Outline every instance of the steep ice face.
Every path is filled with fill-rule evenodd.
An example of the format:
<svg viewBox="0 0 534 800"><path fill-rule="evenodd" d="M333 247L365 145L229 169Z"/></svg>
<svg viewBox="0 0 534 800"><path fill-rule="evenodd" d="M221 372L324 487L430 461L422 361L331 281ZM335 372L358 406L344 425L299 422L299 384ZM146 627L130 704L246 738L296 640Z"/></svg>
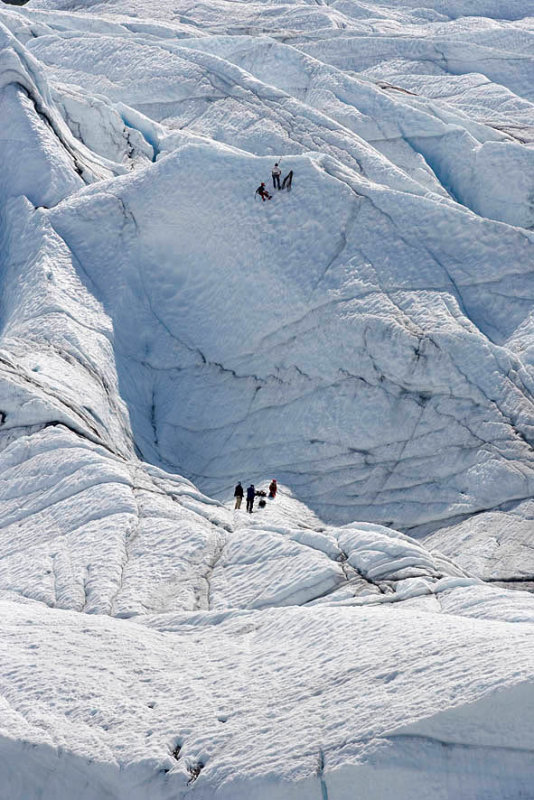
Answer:
<svg viewBox="0 0 534 800"><path fill-rule="evenodd" d="M506 212L522 215L528 206L508 202L522 184L516 178L515 163L528 190L527 149L510 136L452 107L389 87L386 80L350 73L305 54L304 37L290 46L250 35L211 35L217 26L204 19L203 35L194 37L161 6L158 25L115 15L121 4L110 4L105 18L39 11L35 3L24 14L4 11L6 64L16 64L17 82L5 84L4 103L29 149L22 170L13 144L6 143L4 181L14 195L25 193L36 205L55 206L48 219L109 317L122 394L129 407L137 447L153 462L189 474L207 491L223 494L243 470L256 477L276 473L326 518L343 522L357 517L415 529L523 499L531 494L531 375L529 371L530 235L465 212L453 199L466 189L496 207L495 175L507 201ZM516 22L404 20L405 8L389 31L452 37L459 47L481 41L504 52L512 39L526 53L528 39ZM275 148L298 174L293 193L267 208L251 203L251 190L272 165L262 154ZM77 188L107 174L134 169L134 174L78 196ZM369 43L383 37L378 6L364 26ZM484 153L498 159L499 170L482 168ZM424 74L416 52L406 75ZM215 142L238 144L241 150L218 146Z"/></svg>
<svg viewBox="0 0 534 800"><path fill-rule="evenodd" d="M341 522L356 517L407 527L527 497L532 493L530 373L505 343L528 309L509 290L530 282L529 243L523 232L482 221L439 200L387 191L324 159L292 158L288 163L298 175L299 188L264 207L251 193L270 163L201 143L184 146L136 176L89 189L51 211L48 218L88 273L119 333L115 343L123 394L131 411L137 442L145 456L192 476L209 493L225 492L244 470L253 477L276 473L325 517ZM439 252L439 239L444 228L455 231L444 255ZM507 245L518 253L517 260L503 267L502 251Z"/></svg>
<svg viewBox="0 0 534 800"><path fill-rule="evenodd" d="M498 19L467 18L461 3L448 21L437 7L424 13L405 6L337 9L293 6L288 15L271 14L270 39L254 36L267 11L244 5L237 27L230 27L224 5L209 12L160 4L145 20L142 7L107 4L105 17L87 16L67 2L52 14L36 1L23 11L3 10L3 105L17 135L4 143L2 177L8 197L25 194L35 206L54 207L41 224L53 227L33 248L47 259L62 248L114 331L107 339L117 360L121 395L130 410L136 447L154 463L189 474L204 490L223 494L243 470L257 477L276 473L323 516L341 523L357 517L419 531L528 498L532 491L531 314L531 234L517 226L530 225L529 149L520 144L522 137L480 117L480 109L445 101L440 91L459 78L506 97L513 126L528 120L528 89L519 85L528 59L529 24L505 13L498 3L479 10ZM269 151L298 174L293 192L267 207L253 202L251 190L270 167ZM467 54L478 46L493 50L483 79L470 71ZM102 428L103 415L90 404L93 429ZM10 241L7 261L24 261ZM15 139L25 142L25 159L17 159ZM513 44L518 54L519 68L505 56ZM51 361L47 379L62 389ZM290 41L280 40L287 26L293 26ZM62 381L73 401L78 389ZM406 82L391 85L392 70ZM502 226L487 217L517 223ZM87 410L76 408L78 424ZM26 350L18 341L16 358Z"/></svg>
<svg viewBox="0 0 534 800"><path fill-rule="evenodd" d="M42 162L59 180L47 180L39 195L20 185L37 205L55 205L46 218L71 251L111 321L122 396L130 411L136 444L147 460L192 477L203 490L222 496L245 470L252 478L276 474L325 518L342 523L358 517L412 530L528 498L532 490L531 253L531 193L531 152L513 133L480 117L480 109L444 102L431 78L457 79L444 55L438 71L419 48L440 41L464 55L481 42L495 51L483 90L502 80L521 126L531 105L507 72L510 62L503 55L514 42L521 59L528 57L528 27L517 21L414 19L411 10L398 8L384 38L384 5L356 19L348 13L343 35L320 25L316 14L341 14L325 8L291 7L307 24L287 42L221 27L228 11L217 7L209 20L193 8L179 16L163 3L153 13L160 21L129 16L119 2L107 5L104 19L77 13L67 4L52 15L35 2L23 14L5 11L5 22L52 82L46 102L100 159L129 174L80 193L68 184L80 179L59 156ZM297 173L293 191L265 206L252 198L255 186L269 174L273 156ZM391 84L392 68L420 84ZM364 61L378 40L385 47L380 60ZM289 20L271 14L276 39ZM353 42L359 55L348 64L339 60ZM407 61L405 31L418 43ZM58 182L57 205L45 189ZM191 22L202 26L202 34L191 35ZM329 56L331 42L336 44L337 61ZM244 25L253 6L242 9ZM393 68L389 49L400 57ZM468 65L461 68L477 86Z"/></svg>

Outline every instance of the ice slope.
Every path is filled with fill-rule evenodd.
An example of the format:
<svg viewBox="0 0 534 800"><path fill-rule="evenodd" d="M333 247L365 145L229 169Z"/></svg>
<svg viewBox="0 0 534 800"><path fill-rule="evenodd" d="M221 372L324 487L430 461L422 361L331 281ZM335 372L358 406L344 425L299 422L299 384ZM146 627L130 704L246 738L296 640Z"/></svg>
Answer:
<svg viewBox="0 0 534 800"><path fill-rule="evenodd" d="M5 24L52 81L48 102L66 119L72 134L103 158L114 173L133 168L128 176L68 197L48 215L111 318L122 395L131 412L136 442L147 459L192 477L206 492L223 494L243 472L259 478L276 473L323 516L338 521L362 518L411 529L525 499L532 494L531 253L530 214L532 150L464 108L399 91L377 77L355 72L367 65L355 63L344 73L322 53L306 54L309 42L328 44L328 37L312 35L317 15L334 13L327 7L293 6L308 22L302 37L281 38L284 12L269 14L278 41L226 27L227 6L212 6L211 22L197 9L178 19L163 3L144 21L141 7L107 4L104 18L66 11L50 12L33 2L27 9L2 13ZM387 28L404 48L407 31L425 42L445 35L467 51L480 41L497 49L503 64L512 45L529 59L529 20L413 20L411 12L398 8ZM267 208L251 203L255 185L268 174L273 154L298 173L294 192ZM350 34L355 43L364 26L369 45L392 46L384 36L384 7L375 6ZM239 7L244 19L270 8ZM514 67L514 76L529 75L528 64ZM45 190L34 205L51 205ZM532 105L518 98L524 117ZM190 21L202 26L193 36ZM517 224L502 226L487 217Z"/></svg>
<svg viewBox="0 0 534 800"><path fill-rule="evenodd" d="M190 143L132 177L87 189L46 215L87 273L120 332L116 341L123 395L131 410L138 443L144 454L191 476L210 492L226 491L244 473L259 477L273 473L299 490L300 496L330 519L364 518L406 527L527 497L532 493L531 374L505 343L529 309L515 295L530 283L529 241L521 231L495 225L436 200L383 189L321 157L291 159L299 178L299 188L265 207L249 191L268 170L268 162L203 143ZM444 255L437 248L445 230L454 232ZM518 253L509 271L502 264L508 247ZM216 193L206 192L204 176L219 188Z"/></svg>
<svg viewBox="0 0 534 800"><path fill-rule="evenodd" d="M249 797L350 798L356 781L371 799L388 797L394 780L399 798L412 798L415 786L423 798L479 797L518 798L532 785L532 636L534 601L530 595L493 589L470 577L445 558L396 531L360 522L339 529L326 525L282 488L276 502L249 518L201 495L190 482L139 462L130 448L131 434L117 395L113 354L108 351L109 317L85 292L47 219L18 201L9 226L15 241L29 247L17 293L15 271L11 272L10 311L2 341L2 399L10 402L0 433L0 548L0 589L2 596L2 732L0 740L2 795L10 800L93 798ZM33 356L11 366L5 357L30 342ZM58 361L71 372L62 386ZM79 389L68 400L66 384Z"/></svg>
<svg viewBox="0 0 534 800"><path fill-rule="evenodd" d="M394 784L396 798L480 798L498 800L528 796L533 781L532 676L531 625L474 621L446 615L436 627L435 614L379 609L310 609L292 608L228 614L168 615L148 619L146 625L86 615L2 601L4 667L2 685L5 708L2 718L3 792L12 800L72 798L212 798L325 798L340 800L353 797L356 785L370 798L389 798Z"/></svg>
<svg viewBox="0 0 534 800"><path fill-rule="evenodd" d="M358 785L369 800L404 799L520 800L533 786L533 596L498 584L529 586L532 569L532 268L527 173L532 151L517 140L529 137L527 6L502 2L362 5L170 4L51 4L34 1L26 9L0 8L0 104L10 132L0 139L0 402L1 800L109 800L183 797L348 800ZM251 516L231 510L231 487L237 477L264 486L273 474L281 480L278 498ZM293 191L262 205L252 194L278 156L296 171ZM419 98L391 86L390 71L421 81ZM459 78L474 88L467 100L436 98ZM480 116L489 96L502 116ZM484 80L470 70L485 64Z"/></svg>
<svg viewBox="0 0 534 800"><path fill-rule="evenodd" d="M352 133L363 138L390 159L388 184L396 188L400 178L393 182L392 161L426 189L449 194L481 215L530 228L534 223L531 194L532 151L519 144L517 139L490 126L482 125L451 107L445 108L409 93L391 92L305 55L293 46L278 44L272 39L240 36L154 41L127 36L122 43L123 58L118 58L116 37L105 35L89 38L72 33L40 37L27 43L33 53L54 69L54 75L65 83L82 85L132 105L167 125L193 130L260 154L298 152L298 146L329 152L374 179L378 166L369 164L369 156ZM221 80L242 86L243 92L224 91ZM261 80L261 87L251 82L250 74ZM273 96L272 85L281 91ZM232 68L229 61L246 70ZM198 51L213 53L211 58ZM332 132L332 121L338 124Z"/></svg>
<svg viewBox="0 0 534 800"><path fill-rule="evenodd" d="M358 516L408 528L524 499L531 494L529 440L529 378L530 236L465 214L448 196L471 195L463 201L480 213L521 220L528 216L528 160L533 152L465 114L331 66L307 55L293 38L290 45L248 35L212 35L215 25L206 20L195 39L181 20L168 22L163 4L158 24L122 16L120 4L107 5L105 18L38 10L36 5L2 14L14 37L5 42L37 74L30 52L47 66L50 89L40 67L39 80L51 115L64 116L72 132L113 174L170 156L161 170L152 166L137 179L111 183L120 196L112 222L113 193L99 211L109 223L95 230L93 212L102 194L78 203L75 180L61 145L44 154L39 166L25 171L13 194L26 193L36 205L49 206L74 190L73 200L52 212L52 222L76 252L112 318L122 392L132 414L137 444L155 462L187 473L209 492L225 491L244 469L257 476L276 472L324 515L344 521ZM409 22L400 10L388 29L428 36L445 34L470 46L479 39L505 50L510 41L528 56L528 23L474 20ZM274 150L299 169L306 205L288 199L256 221L260 206L248 218L250 191L270 165L241 158ZM212 265L169 310L169 286L195 262L200 234L189 235L207 224L216 229L210 241L202 243L202 259ZM217 199L205 197L202 184L214 163L224 184ZM190 222L182 210L193 190L204 209L206 223ZM385 43L378 13L365 24L370 41ZM463 360L478 372L482 356L483 385L468 372L450 380ZM11 117L30 113L18 96L9 100ZM113 246L113 273L121 272L119 284L108 281L107 249ZM331 219L318 214L327 191L333 197ZM191 155L184 193L180 147ZM277 434L256 446L258 424ZM210 313L200 320L192 300L197 294ZM321 349L313 333L318 325L329 334ZM42 125L35 135L37 152L49 130ZM8 182L14 186L12 153L7 152ZM235 325L234 301L248 307ZM240 153L215 146L216 141L240 145ZM171 408L167 400L179 377L180 387ZM33 174L47 177L38 196ZM138 364L140 349L158 354ZM178 176L162 189L160 174ZM135 221L122 207L127 194ZM51 197L50 184L68 182ZM442 253L444 231L454 236ZM302 264L313 261L316 268L302 274ZM146 305L158 308L158 326ZM466 336L473 356L463 357ZM221 243L232 233L224 257ZM337 183L323 185L329 173ZM272 25L285 24L277 13Z"/></svg>
<svg viewBox="0 0 534 800"><path fill-rule="evenodd" d="M354 783L365 786L368 798L387 798L393 780L400 798L412 798L415 785L422 797L462 797L517 798L532 784L532 633L534 601L530 595L493 589L466 575L448 560L395 531L360 522L339 529L326 525L282 488L277 501L250 518L204 497L189 482L139 462L131 451L128 425L117 429L114 362L97 330L108 331L109 319L95 302L87 318L70 260L58 257L63 247L41 214L16 242L44 239L56 256L47 265L33 252L24 263L28 278L11 297L11 336L2 338L3 353L17 345L15 321L23 321L35 359L16 366L26 400L13 402L12 370L4 370L1 397L12 401L0 431L1 519L0 588L2 595L2 731L0 746L3 797L10 800L97 798L241 797L350 798ZM59 400L67 391L58 382L59 364L40 349L49 339L70 374L70 385L102 386L85 408ZM27 204L19 202L11 230L29 225ZM82 343L92 358L72 357ZM69 281L69 293L56 288ZM15 309L15 296L27 302ZM99 428L88 423L98 415Z"/></svg>
<svg viewBox="0 0 534 800"><path fill-rule="evenodd" d="M428 533L423 538L426 544L439 549L450 556L454 556L462 566L488 581L505 584L511 587L534 589L531 570L534 522L534 505L532 500L525 500L494 511L484 512L446 526L433 533Z"/></svg>

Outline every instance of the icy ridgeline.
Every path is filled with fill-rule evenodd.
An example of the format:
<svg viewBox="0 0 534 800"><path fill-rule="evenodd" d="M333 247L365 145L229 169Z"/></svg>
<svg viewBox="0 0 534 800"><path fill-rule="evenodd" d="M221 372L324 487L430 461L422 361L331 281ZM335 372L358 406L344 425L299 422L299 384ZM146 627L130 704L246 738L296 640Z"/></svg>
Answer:
<svg viewBox="0 0 534 800"><path fill-rule="evenodd" d="M276 503L249 519L207 498L188 481L139 459L197 475L200 487L227 495L233 477L281 478L330 521L366 518L434 531L428 541L461 542L463 558L494 579L532 576L528 499L532 492L530 306L527 149L476 119L476 108L507 115L517 136L528 106L504 55L507 35L520 54L523 40L520 23L450 23L457 54L470 52L478 27L492 81L473 80L473 106L458 108L378 86L344 70L353 59L333 67L329 34L353 40L358 53L380 23L361 23L360 39L328 21L344 16L323 6L251 6L211 7L213 19L170 22L143 19L83 16L34 8L0 11L0 115L10 123L0 142L0 533L1 648L0 793L1 800L169 800L188 795L227 800L353 800L355 785L368 800L427 800L527 798L534 782L533 597L486 585L422 543L378 524L325 525L285 489ZM261 206L252 191L270 169L269 147L296 171L295 191ZM295 46L247 37L214 38L229 28L271 30ZM399 14L390 47L406 48ZM506 537L507 559L493 561L501 538ZM458 84L443 70L441 88ZM94 10L122 10L119 3Z"/></svg>

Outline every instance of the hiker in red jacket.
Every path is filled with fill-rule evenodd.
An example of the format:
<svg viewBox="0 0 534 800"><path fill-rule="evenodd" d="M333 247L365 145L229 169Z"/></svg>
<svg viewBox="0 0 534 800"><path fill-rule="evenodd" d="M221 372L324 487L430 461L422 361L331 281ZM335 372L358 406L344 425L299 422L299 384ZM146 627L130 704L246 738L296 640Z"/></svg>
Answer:
<svg viewBox="0 0 534 800"><path fill-rule="evenodd" d="M256 192L261 198L264 203L266 199L271 199L271 195L268 192L265 186L266 185L263 181L257 189Z"/></svg>
<svg viewBox="0 0 534 800"><path fill-rule="evenodd" d="M276 479L272 479L272 480L269 486L269 498L274 499L276 495L277 491L277 483Z"/></svg>

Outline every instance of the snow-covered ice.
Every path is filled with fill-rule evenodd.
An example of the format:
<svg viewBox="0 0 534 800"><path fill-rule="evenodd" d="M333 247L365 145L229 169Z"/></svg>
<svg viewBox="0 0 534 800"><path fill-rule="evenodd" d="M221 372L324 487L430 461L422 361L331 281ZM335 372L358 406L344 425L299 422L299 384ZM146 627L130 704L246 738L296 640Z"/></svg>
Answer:
<svg viewBox="0 0 534 800"><path fill-rule="evenodd" d="M534 435L533 256L534 204L533 24L528 0L389 0L285 3L170 0L32 0L22 7L0 4L0 486L0 602L2 606L0 690L0 800L169 800L189 796L227 800L353 800L356 791L368 800L517 800L534 796L534 598ZM250 515L232 508L236 480L266 488L273 475L279 480L278 497ZM295 173L292 190L263 203L253 194L276 160Z"/></svg>

